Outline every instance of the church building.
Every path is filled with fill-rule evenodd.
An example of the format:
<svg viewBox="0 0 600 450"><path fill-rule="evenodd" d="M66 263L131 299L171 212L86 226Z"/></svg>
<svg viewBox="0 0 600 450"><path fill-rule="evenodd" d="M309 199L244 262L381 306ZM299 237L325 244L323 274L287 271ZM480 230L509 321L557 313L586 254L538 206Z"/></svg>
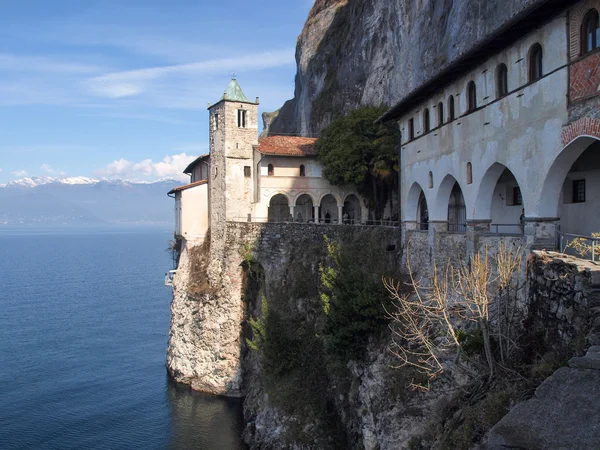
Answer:
<svg viewBox="0 0 600 450"><path fill-rule="evenodd" d="M176 236L188 240L203 240L209 229L215 230L228 221L352 224L366 221L368 212L363 200L352 187L346 189L331 185L322 175L322 168L317 159L315 148L316 138L292 136L273 136L258 138L258 96L254 102L246 97L234 77L218 102L209 106L210 147L209 154L200 156L187 167L184 173L190 175L190 183L173 189L168 193L175 198Z"/></svg>

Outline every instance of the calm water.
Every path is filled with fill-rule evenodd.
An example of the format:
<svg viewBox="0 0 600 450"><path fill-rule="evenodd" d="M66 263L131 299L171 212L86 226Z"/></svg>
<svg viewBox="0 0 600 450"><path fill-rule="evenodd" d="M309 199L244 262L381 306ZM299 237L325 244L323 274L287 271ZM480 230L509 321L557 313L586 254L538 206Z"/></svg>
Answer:
<svg viewBox="0 0 600 450"><path fill-rule="evenodd" d="M169 256L166 250L169 232L144 232L116 232L0 234L0 449L241 449L241 406L239 402L193 393L168 381L164 365L169 326L171 293L163 284L164 272L170 268Z"/></svg>

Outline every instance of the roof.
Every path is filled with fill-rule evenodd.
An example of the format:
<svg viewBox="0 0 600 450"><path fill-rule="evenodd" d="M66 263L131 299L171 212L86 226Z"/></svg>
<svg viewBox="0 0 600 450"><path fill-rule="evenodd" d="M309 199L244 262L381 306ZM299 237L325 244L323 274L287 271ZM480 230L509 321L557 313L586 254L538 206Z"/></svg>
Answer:
<svg viewBox="0 0 600 450"><path fill-rule="evenodd" d="M237 101L246 102L250 102L246 97L236 79L232 78L221 100Z"/></svg>
<svg viewBox="0 0 600 450"><path fill-rule="evenodd" d="M441 89L495 54L501 51L524 36L537 26L550 20L570 5L573 4L573 0L532 0L527 8L514 15L500 26L497 30L475 44L472 48L450 63L435 75L408 94L378 119L378 123L396 119L421 103Z"/></svg>
<svg viewBox="0 0 600 450"><path fill-rule="evenodd" d="M190 174L192 173L194 168L199 162L209 158L211 154L206 154L200 156L193 161L184 169L183 173L186 174Z"/></svg>
<svg viewBox="0 0 600 450"><path fill-rule="evenodd" d="M270 137L259 138L259 144L255 148L256 150L265 155L292 156L317 156L315 145L317 138L302 137L294 136L268 136Z"/></svg>
<svg viewBox="0 0 600 450"><path fill-rule="evenodd" d="M202 180L180 186L177 187L168 192L167 195L173 194L173 193L181 191L195 187L200 185L207 184L208 180Z"/></svg>

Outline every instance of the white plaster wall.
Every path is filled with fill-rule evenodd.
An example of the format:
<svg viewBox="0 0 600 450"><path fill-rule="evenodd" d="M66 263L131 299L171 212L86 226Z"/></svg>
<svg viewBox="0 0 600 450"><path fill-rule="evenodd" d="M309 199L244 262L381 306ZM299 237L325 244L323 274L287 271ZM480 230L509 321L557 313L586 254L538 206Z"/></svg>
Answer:
<svg viewBox="0 0 600 450"><path fill-rule="evenodd" d="M491 218L491 202L496 180L490 181L490 173L485 174L494 163L499 163L510 169L520 185L527 217L539 217L541 191L546 176L553 162L562 149L561 128L567 120L567 69L563 66L567 63L566 18L561 16L490 59L465 76L441 90L428 101L400 119L399 123L403 136L407 136L408 120L413 116L415 120L415 136L421 137L402 146L401 154L402 180L402 205L414 205L415 201L409 201L410 187L416 182L422 187L428 203L430 220L446 220L448 199L452 183L448 176L454 177L462 188L467 210L467 220ZM447 98L454 94L457 119L422 136L422 109L428 106L432 112L439 101L443 101L447 118ZM544 49L543 74L550 74L527 86L529 50L534 43L540 43ZM495 102L495 70L499 63L507 64L509 92L520 86L524 87ZM477 107L484 107L461 117L466 111L466 86L472 79L477 85ZM466 184L466 163L471 161L473 169L473 183ZM416 210L402 209L402 220L415 220ZM433 188L428 188L428 171L433 173ZM434 111L432 124L438 124Z"/></svg>
<svg viewBox="0 0 600 450"><path fill-rule="evenodd" d="M567 175L560 200L559 207L559 212L561 231L567 233L584 235L589 236L594 232L600 232L600 169L584 171L572 172ZM572 180L585 179L586 185L586 201L581 203L572 203Z"/></svg>
<svg viewBox="0 0 600 450"><path fill-rule="evenodd" d="M201 184L201 185L186 189L177 193L176 206L179 202L179 235L183 237L187 240L203 240L209 227L208 200L208 184Z"/></svg>

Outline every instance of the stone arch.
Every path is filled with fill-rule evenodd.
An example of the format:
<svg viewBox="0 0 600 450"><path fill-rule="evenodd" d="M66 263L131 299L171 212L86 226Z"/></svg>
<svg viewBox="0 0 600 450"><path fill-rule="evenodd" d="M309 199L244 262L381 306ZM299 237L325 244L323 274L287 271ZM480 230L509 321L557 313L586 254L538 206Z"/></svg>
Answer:
<svg viewBox="0 0 600 450"><path fill-rule="evenodd" d="M318 204L320 205L323 200L323 198L329 195L333 196L337 202L338 207L339 206L343 205L342 199L341 198L339 194L334 192L328 192L321 194L319 198L318 199Z"/></svg>
<svg viewBox="0 0 600 450"><path fill-rule="evenodd" d="M353 193L349 193L344 199L343 212L343 223L348 224L360 223L362 216L362 210L363 212L362 203L359 198L360 197Z"/></svg>
<svg viewBox="0 0 600 450"><path fill-rule="evenodd" d="M473 216L474 220L490 220L492 217L492 198L498 182L503 173L507 171L514 177L519 188L523 185L521 183L510 169L501 163L495 162L486 170L480 183L477 192L474 205Z"/></svg>
<svg viewBox="0 0 600 450"><path fill-rule="evenodd" d="M321 222L330 223L337 223L339 218L339 207L344 205L341 203L339 195L332 193L328 193L323 195L322 195L319 201L319 218Z"/></svg>
<svg viewBox="0 0 600 450"><path fill-rule="evenodd" d="M425 198L428 205L427 197L424 191L421 186L418 182L414 182L410 188L408 192L407 199L404 207L405 211L404 220L409 221L419 222L419 205L421 198L421 193Z"/></svg>
<svg viewBox="0 0 600 450"><path fill-rule="evenodd" d="M315 206L317 204L317 200L313 194L311 192L307 191L301 191L303 192L299 192L294 198L291 204L296 207L298 199L304 195L308 195Z"/></svg>
<svg viewBox="0 0 600 450"><path fill-rule="evenodd" d="M542 187L538 204L538 217L547 218L553 218L558 216L558 205L562 189L566 176L575 162L588 147L594 143L600 140L600 138L582 134L569 142L563 149L555 159L545 177Z"/></svg>
<svg viewBox="0 0 600 450"><path fill-rule="evenodd" d="M268 214L268 222L284 222L289 219L290 211L290 200L286 193L280 192L275 192L271 197L269 201Z"/></svg>
<svg viewBox="0 0 600 450"><path fill-rule="evenodd" d="M584 18L591 9L595 9L600 12L600 0L586 0L574 6L570 13L569 22L570 47L569 51L571 60L580 56L582 47L581 42L581 27Z"/></svg>
<svg viewBox="0 0 600 450"><path fill-rule="evenodd" d="M600 120L593 118L582 118L563 128L561 137L563 146L565 147L575 139L581 136L585 136L594 137L600 140Z"/></svg>
<svg viewBox="0 0 600 450"><path fill-rule="evenodd" d="M447 174L439 185L432 207L430 205L429 214L430 221L448 221L448 205L451 193L455 184L458 184L463 193L462 187L455 177L451 174Z"/></svg>

